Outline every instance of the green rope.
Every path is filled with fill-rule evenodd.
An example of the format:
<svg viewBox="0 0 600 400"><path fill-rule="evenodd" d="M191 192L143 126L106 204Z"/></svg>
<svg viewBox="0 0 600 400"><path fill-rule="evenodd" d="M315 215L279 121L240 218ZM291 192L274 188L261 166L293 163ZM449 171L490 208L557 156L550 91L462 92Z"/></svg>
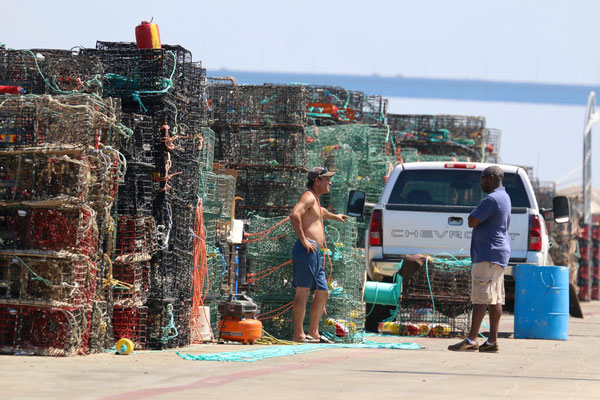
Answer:
<svg viewBox="0 0 600 400"><path fill-rule="evenodd" d="M166 342L169 340L176 338L178 335L178 331L174 323L173 306L170 302L167 306L167 312L169 320L169 324L166 326L162 328L163 332L163 336L160 339L161 342ZM174 335L170 335L171 330L174 331Z"/></svg>
<svg viewBox="0 0 600 400"><path fill-rule="evenodd" d="M31 272L34 276L35 277L29 278L34 281L39 280L49 286L53 286L53 283L49 280L44 278L31 269L22 259L17 256L15 256L16 259Z"/></svg>
<svg viewBox="0 0 600 400"><path fill-rule="evenodd" d="M174 62L173 69L168 78L163 78L162 83L163 88L158 90L152 90L132 91L131 95L135 101L139 104L141 112L147 112L147 109L143 103L140 95L151 94L158 94L167 93L173 86L173 79L177 66L177 58L173 51L167 51L173 58ZM116 82L118 87L124 87L133 82L135 87L137 84L137 79L111 73L107 73L104 77L112 82Z"/></svg>
<svg viewBox="0 0 600 400"><path fill-rule="evenodd" d="M273 346L257 350L193 355L187 353L183 354L179 352L175 353L184 360L201 361L217 361L240 362L255 362L270 358L296 355L310 353L333 348L350 348L373 349L420 350L421 346L415 343L379 343L368 341L352 344L348 343L330 344L309 344Z"/></svg>
<svg viewBox="0 0 600 400"><path fill-rule="evenodd" d="M82 88L78 90L64 91L59 88L56 82L56 75L54 75L52 79L53 83L54 84L50 83L41 70L36 55L30 50L22 50L22 51L31 55L35 63L37 69L45 84L51 89L56 92L63 94L73 94L82 93L86 91L90 87L94 84L100 88L104 87L101 81L102 76L100 74L96 74L91 80L86 81Z"/></svg>

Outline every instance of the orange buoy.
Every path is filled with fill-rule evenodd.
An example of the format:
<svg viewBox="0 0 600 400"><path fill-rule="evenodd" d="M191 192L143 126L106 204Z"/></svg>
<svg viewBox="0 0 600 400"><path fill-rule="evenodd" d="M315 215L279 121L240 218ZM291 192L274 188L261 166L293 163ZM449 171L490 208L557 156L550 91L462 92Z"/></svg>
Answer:
<svg viewBox="0 0 600 400"><path fill-rule="evenodd" d="M159 32L158 25L147 21L142 21L140 25L137 26L135 30L137 47L140 49L160 49L161 47L160 33Z"/></svg>

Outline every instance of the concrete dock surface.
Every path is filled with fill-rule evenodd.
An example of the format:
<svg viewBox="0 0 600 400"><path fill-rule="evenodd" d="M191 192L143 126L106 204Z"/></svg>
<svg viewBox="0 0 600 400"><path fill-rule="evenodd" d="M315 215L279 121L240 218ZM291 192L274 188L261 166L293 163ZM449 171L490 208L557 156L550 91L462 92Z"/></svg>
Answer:
<svg viewBox="0 0 600 400"><path fill-rule="evenodd" d="M423 346L420 350L330 348L310 353L266 359L252 363L244 362L192 361L181 359L174 351L154 352L138 352L126 356L109 353L64 358L19 356L0 356L0 399L7 399L302 399L306 398L353 399L474 399L497 398L522 399L600 399L600 302L581 303L585 319L569 319L569 337L566 341L513 339L513 314L503 314L500 330L504 337L499 340L500 353L450 352L446 347L459 339L421 337L379 336L367 337L368 340L390 343L413 342ZM217 344L201 346L195 345L178 351L192 354L228 352L264 348L258 345Z"/></svg>

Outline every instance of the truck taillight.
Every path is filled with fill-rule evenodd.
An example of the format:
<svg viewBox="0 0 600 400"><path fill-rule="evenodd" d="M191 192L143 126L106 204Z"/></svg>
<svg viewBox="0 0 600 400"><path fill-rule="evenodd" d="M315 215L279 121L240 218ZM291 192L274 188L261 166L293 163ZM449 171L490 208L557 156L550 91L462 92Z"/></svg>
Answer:
<svg viewBox="0 0 600 400"><path fill-rule="evenodd" d="M371 216L369 230L369 242L370 246L382 246L382 210L374 210Z"/></svg>
<svg viewBox="0 0 600 400"><path fill-rule="evenodd" d="M475 164L465 163L446 163L445 162L444 167L447 168L467 169L475 169Z"/></svg>
<svg viewBox="0 0 600 400"><path fill-rule="evenodd" d="M532 215L530 218L529 227L529 251L542 251L542 235L540 218L536 215Z"/></svg>

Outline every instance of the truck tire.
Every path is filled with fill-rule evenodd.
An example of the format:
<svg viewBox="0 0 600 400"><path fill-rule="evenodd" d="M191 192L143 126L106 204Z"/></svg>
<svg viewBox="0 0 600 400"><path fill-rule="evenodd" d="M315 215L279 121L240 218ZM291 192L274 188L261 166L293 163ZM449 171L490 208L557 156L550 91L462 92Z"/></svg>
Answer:
<svg viewBox="0 0 600 400"><path fill-rule="evenodd" d="M366 303L366 309L367 315L365 319L365 331L377 333L379 323L385 319L389 318L393 312L395 308L394 306L383 305L373 304Z"/></svg>

